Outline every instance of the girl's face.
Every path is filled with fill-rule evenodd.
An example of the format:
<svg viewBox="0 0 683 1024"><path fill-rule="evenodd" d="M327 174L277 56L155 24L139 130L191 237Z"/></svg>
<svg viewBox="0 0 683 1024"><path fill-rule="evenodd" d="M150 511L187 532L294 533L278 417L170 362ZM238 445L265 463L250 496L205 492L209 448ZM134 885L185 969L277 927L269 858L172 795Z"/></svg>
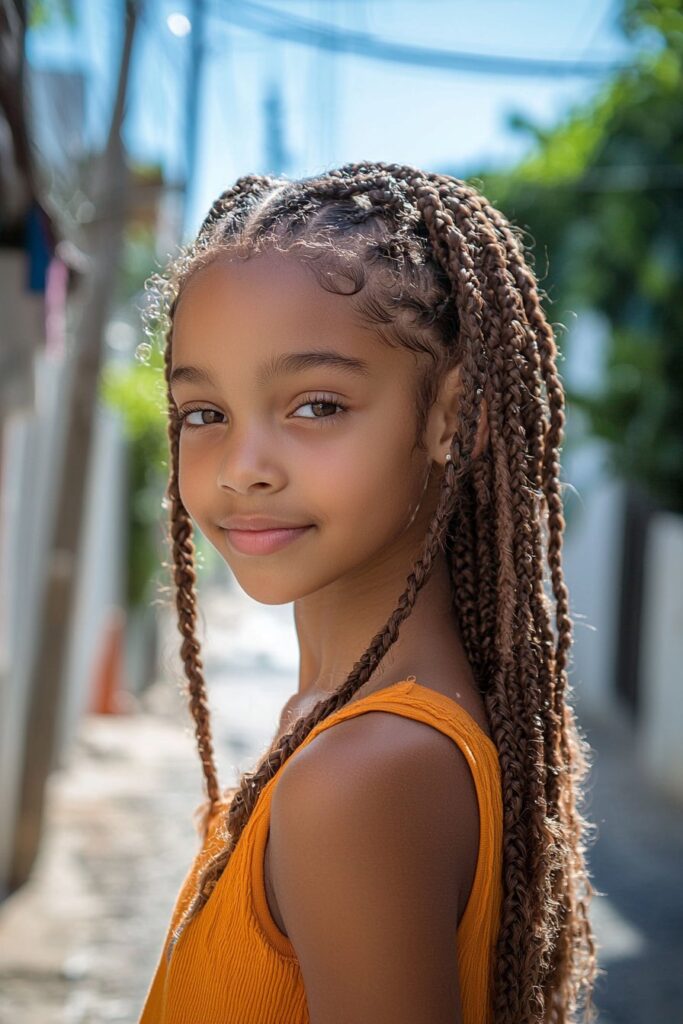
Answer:
<svg viewBox="0 0 683 1024"><path fill-rule="evenodd" d="M176 309L172 339L172 397L183 420L180 434L179 485L182 501L199 528L227 562L244 591L263 604L285 604L338 583L371 584L399 559L403 575L410 570L437 504L431 456L414 448L416 363L414 354L402 347L388 348L354 312L351 298L324 291L306 265L274 252L248 259L216 262L196 273L187 284ZM221 522L232 516L262 516L293 526L309 527L284 546L268 553L240 551Z"/></svg>

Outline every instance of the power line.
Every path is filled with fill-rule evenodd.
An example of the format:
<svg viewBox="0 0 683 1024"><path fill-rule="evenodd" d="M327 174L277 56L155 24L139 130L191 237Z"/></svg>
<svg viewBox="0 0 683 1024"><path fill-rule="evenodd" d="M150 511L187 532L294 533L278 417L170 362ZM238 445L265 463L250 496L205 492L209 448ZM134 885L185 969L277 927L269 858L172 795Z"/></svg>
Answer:
<svg viewBox="0 0 683 1024"><path fill-rule="evenodd" d="M343 29L305 18L283 13L268 6L248 0L238 2L219 2L212 12L222 20L262 35L327 50L352 54L386 62L464 72L513 76L569 77L579 76L600 77L629 65L625 62L587 59L559 60L478 54L414 46L382 39L372 34Z"/></svg>

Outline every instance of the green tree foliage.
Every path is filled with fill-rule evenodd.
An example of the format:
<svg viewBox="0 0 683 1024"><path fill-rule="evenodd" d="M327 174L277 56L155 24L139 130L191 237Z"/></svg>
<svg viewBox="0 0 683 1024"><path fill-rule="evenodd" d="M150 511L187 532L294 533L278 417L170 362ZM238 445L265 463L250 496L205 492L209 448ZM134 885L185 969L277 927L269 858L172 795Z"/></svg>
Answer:
<svg viewBox="0 0 683 1024"><path fill-rule="evenodd" d="M577 311L591 307L606 315L610 328L606 379L600 393L588 395L567 388L568 401L584 411L594 434L608 440L614 469L625 478L634 481L665 507L683 512L683 227L683 9L674 0L628 0L622 15L623 29L639 48L633 65L618 72L591 102L574 111L560 126L548 132L517 122L536 137L532 154L511 173L479 175L485 190L533 239L539 276L553 309ZM542 251L552 254L546 266L538 266Z"/></svg>
<svg viewBox="0 0 683 1024"><path fill-rule="evenodd" d="M101 379L101 394L106 404L115 409L121 414L128 445L128 533L127 601L130 607L138 606L148 599L150 583L157 577L160 561L162 532L164 528L161 504L165 486L167 458L165 395L162 354L159 346L152 346L148 361L126 364L110 363L104 368Z"/></svg>
<svg viewBox="0 0 683 1024"><path fill-rule="evenodd" d="M77 23L74 7L73 0L28 0L27 8L29 28L40 28L51 25L62 20L72 27Z"/></svg>

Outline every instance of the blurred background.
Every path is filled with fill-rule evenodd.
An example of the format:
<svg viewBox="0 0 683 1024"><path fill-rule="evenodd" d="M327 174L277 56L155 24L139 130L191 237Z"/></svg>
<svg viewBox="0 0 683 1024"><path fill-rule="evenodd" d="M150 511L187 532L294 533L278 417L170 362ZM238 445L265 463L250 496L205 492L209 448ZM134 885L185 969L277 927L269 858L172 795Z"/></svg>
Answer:
<svg viewBox="0 0 683 1024"><path fill-rule="evenodd" d="M136 1021L157 961L173 902L198 842L191 814L203 795L200 767L184 695L165 538L164 490L167 467L164 397L158 354L143 333L144 282L198 227L214 198L242 173L281 173L293 178L364 159L406 163L468 179L526 233L560 347L559 369L568 398L563 474L566 521L564 560L575 633L570 679L581 724L595 751L584 811L598 829L589 857L597 896L593 914L603 975L596 993L600 1024L680 1024L683 1019L683 292L683 9L679 0L576 0L571 5L528 0L130 0L0 0L0 1021L39 1024ZM221 782L233 786L271 741L283 701L297 688L297 648L291 607L259 606L240 591L216 552L197 534L201 636Z"/></svg>

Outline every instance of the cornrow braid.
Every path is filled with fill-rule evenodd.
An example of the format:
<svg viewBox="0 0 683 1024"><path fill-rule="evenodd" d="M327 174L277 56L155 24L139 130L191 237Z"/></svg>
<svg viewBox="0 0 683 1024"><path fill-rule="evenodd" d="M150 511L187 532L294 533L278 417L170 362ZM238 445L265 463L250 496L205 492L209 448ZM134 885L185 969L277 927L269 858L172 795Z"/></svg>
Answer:
<svg viewBox="0 0 683 1024"><path fill-rule="evenodd" d="M225 191L215 200L200 227L198 234L199 238L203 238L216 223L240 202L252 202L264 192L272 188L274 180L268 176L248 175L237 179L233 186Z"/></svg>
<svg viewBox="0 0 683 1024"><path fill-rule="evenodd" d="M503 795L503 904L492 981L495 1024L571 1024L580 1008L586 1021L593 1021L592 990L598 971L588 909L593 892L584 856L589 825L576 807L590 752L568 701L567 661L571 643L571 622L561 557L563 528L559 454L563 438L564 394L556 368L557 347L515 228L473 187L453 177L393 163L362 162L296 181L252 175L241 177L213 203L191 250L152 282L168 315L164 371L169 382L173 316L179 295L194 272L223 253L253 254L274 248L351 278L360 311L382 339L427 355L430 361L416 394L418 428L422 427L442 371L457 363L463 370L458 420L435 511L420 552L394 610L340 686L274 742L253 771L242 773L238 785L222 798L216 778L204 682L195 631L196 603L191 523L177 488L179 423L169 396L170 479L168 489L181 652L207 789L204 835L210 818L221 813L221 847L201 871L194 894L173 935L169 955L179 935L207 901L223 873L264 788L318 723L346 704L375 671L396 640L441 550L445 551L463 643L485 705L500 764ZM484 399L488 414L489 446L475 459L473 452ZM544 565L549 567L552 599L545 589ZM321 287L331 287L328 275L320 276Z"/></svg>

